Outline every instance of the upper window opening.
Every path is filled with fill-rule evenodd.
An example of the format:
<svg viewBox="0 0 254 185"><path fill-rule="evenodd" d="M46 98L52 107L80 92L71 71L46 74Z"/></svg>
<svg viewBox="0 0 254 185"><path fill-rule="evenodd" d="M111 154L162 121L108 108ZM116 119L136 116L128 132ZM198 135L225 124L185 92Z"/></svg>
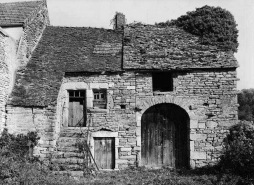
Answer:
<svg viewBox="0 0 254 185"><path fill-rule="evenodd" d="M93 107L102 109L106 109L107 102L106 97L106 89L95 89L93 90L94 96Z"/></svg>
<svg viewBox="0 0 254 185"><path fill-rule="evenodd" d="M154 73L152 74L153 90L154 91L164 92L173 91L173 80L172 75L171 73L163 72L159 73Z"/></svg>

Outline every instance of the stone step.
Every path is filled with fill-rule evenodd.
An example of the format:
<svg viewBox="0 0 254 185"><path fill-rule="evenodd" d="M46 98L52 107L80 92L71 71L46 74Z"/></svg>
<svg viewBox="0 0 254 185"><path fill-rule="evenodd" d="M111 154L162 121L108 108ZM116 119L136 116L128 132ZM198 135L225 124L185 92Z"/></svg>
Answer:
<svg viewBox="0 0 254 185"><path fill-rule="evenodd" d="M80 152L79 149L75 146L61 146L57 148L57 151L60 152Z"/></svg>
<svg viewBox="0 0 254 185"><path fill-rule="evenodd" d="M76 142L77 140L84 141L87 139L85 138L80 137L82 138L79 137L59 137L58 140L58 142Z"/></svg>
<svg viewBox="0 0 254 185"><path fill-rule="evenodd" d="M60 164L82 164L84 161L84 159L79 157L74 157L70 158L55 158L51 159L52 161L52 162Z"/></svg>
<svg viewBox="0 0 254 185"><path fill-rule="evenodd" d="M65 170L67 171L54 171L55 174L67 174L74 177L82 177L84 173L83 171L69 171Z"/></svg>
<svg viewBox="0 0 254 185"><path fill-rule="evenodd" d="M55 157L58 158L70 158L75 157L79 158L83 156L83 154L79 152L57 152L57 154L55 154Z"/></svg>
<svg viewBox="0 0 254 185"><path fill-rule="evenodd" d="M57 145L59 148L66 147L75 147L77 143L86 141L86 138L82 138L68 137L60 137L57 141Z"/></svg>
<svg viewBox="0 0 254 185"><path fill-rule="evenodd" d="M87 133L86 131L82 131L78 129L65 129L67 130L62 130L60 133L60 137L75 137L75 138L77 137L86 138L87 134Z"/></svg>

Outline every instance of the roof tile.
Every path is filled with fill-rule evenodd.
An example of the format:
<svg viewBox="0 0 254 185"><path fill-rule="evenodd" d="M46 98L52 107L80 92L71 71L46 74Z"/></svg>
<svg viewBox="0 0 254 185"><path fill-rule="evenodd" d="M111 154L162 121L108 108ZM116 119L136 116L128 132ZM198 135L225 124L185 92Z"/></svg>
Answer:
<svg viewBox="0 0 254 185"><path fill-rule="evenodd" d="M28 1L26 2L22 2L4 3L0 3L0 26L6 25L19 24L23 24L26 19L27 18L28 18L31 12L39 5L43 3L42 1Z"/></svg>
<svg viewBox="0 0 254 185"><path fill-rule="evenodd" d="M110 30L95 28L67 27L56 27L48 26L44 31L43 35L25 68L21 69L17 72L16 84L13 90L11 104L15 105L32 106L46 106L56 101L62 78L66 72L100 72L107 71L112 72L121 71L122 55L122 32Z"/></svg>

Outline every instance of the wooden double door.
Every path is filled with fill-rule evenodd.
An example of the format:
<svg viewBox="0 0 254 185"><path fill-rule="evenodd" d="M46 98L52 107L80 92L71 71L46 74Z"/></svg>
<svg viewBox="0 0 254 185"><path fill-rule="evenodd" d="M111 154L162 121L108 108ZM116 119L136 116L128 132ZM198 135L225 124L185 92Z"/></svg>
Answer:
<svg viewBox="0 0 254 185"><path fill-rule="evenodd" d="M189 149L188 145L189 141L189 117L185 110L178 106L174 104L168 104L158 104L149 108L143 115L141 121L141 149L142 165L149 167L159 167L166 166L174 168L180 168L184 167L187 168L189 165Z"/></svg>

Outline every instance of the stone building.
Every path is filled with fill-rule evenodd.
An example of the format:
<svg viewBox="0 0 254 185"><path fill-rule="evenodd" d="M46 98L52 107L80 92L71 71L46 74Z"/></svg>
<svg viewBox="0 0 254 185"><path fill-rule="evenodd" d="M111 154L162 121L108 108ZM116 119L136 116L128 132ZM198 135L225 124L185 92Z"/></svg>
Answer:
<svg viewBox="0 0 254 185"><path fill-rule="evenodd" d="M115 26L113 30L107 29L84 27L62 27L50 26L46 1L38 1L0 4L0 119L0 130L7 128L10 133L26 133L30 131L37 131L40 137L39 143L33 153L45 159L53 156L53 160L65 169L77 170L82 162L81 155L75 144L80 137L88 142L91 153L99 167L103 169L120 169L130 166L139 166L156 167L167 166L175 168L188 167L193 168L216 163L222 148L222 142L228 131L228 127L237 122L236 69L238 65L233 53L221 51L216 46L200 45L198 37L190 34L177 27L163 27L138 23L126 24L124 14L117 13L115 17Z"/></svg>

